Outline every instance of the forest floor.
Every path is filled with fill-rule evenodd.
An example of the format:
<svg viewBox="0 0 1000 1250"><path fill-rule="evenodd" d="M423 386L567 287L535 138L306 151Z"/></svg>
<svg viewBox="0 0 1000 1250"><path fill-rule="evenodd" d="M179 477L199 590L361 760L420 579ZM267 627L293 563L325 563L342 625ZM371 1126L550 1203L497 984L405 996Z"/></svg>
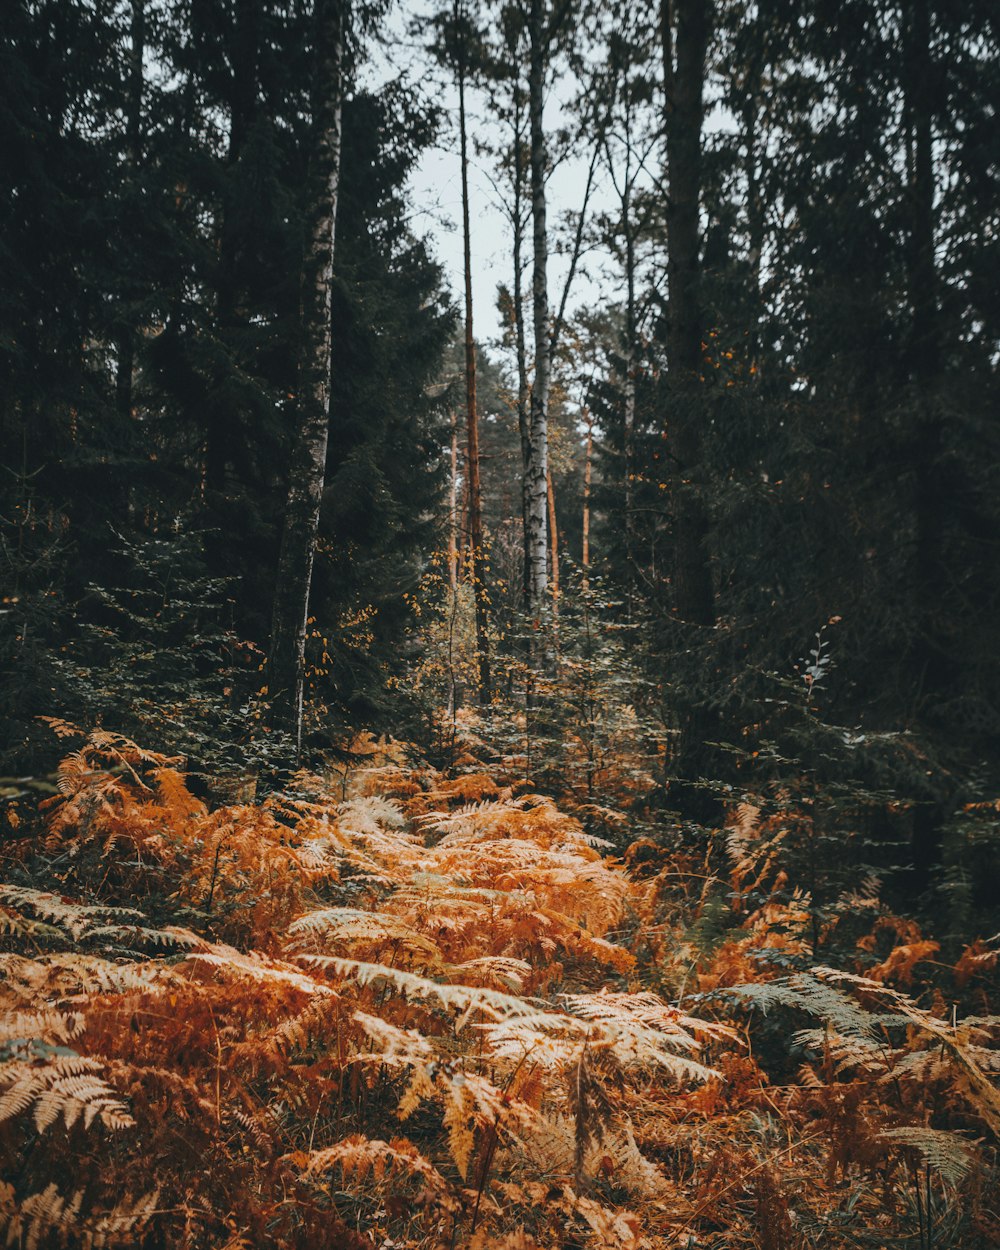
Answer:
<svg viewBox="0 0 1000 1250"><path fill-rule="evenodd" d="M175 762L102 731L67 756L40 816L26 802L9 806L0 899L3 1029L0 1039L0 1215L9 1244L245 1248L610 1248L991 1247L1000 1243L995 1181L1000 1099L989 1074L1000 1069L1000 1019L988 1007L996 955L977 944L931 986L914 970L939 950L866 891L845 899L824 917L823 950L854 953L817 964L815 911L780 869L783 820L741 804L702 846L667 837L601 844L573 813L468 759L455 776L396 758L375 759L334 779L299 777L294 793L208 806L192 794Z"/></svg>

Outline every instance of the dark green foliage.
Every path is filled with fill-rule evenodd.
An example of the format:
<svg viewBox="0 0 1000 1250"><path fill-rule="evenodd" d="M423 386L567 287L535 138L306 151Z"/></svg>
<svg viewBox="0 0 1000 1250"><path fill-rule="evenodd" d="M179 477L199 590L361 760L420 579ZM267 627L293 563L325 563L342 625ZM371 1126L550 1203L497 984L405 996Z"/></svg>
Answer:
<svg viewBox="0 0 1000 1250"><path fill-rule="evenodd" d="M66 632L60 653L52 662L52 676L61 692L60 713L75 723L112 725L154 744L185 755L193 772L222 777L251 763L263 750L257 728L262 655L258 646L234 633L234 579L212 578L205 569L207 538L180 517L176 533L130 541L119 537L117 554L121 585L91 586L79 609L77 629Z"/></svg>
<svg viewBox="0 0 1000 1250"><path fill-rule="evenodd" d="M996 794L1000 753L1000 671L996 648L999 427L997 423L997 297L978 277L993 267L996 231L996 128L987 126L997 88L996 30L980 6L887 6L868 0L832 9L781 2L717 7L710 90L731 121L706 138L704 163L702 457L694 476L706 503L717 623L710 631L678 622L670 562L675 539L668 361L649 348L639 370L635 434L637 477L624 484L624 358L613 318L604 331L609 363L590 395L602 432L595 547L624 596L650 605L653 669L668 721L692 702L708 714L706 735L730 746L703 748L700 772L738 789L811 777L818 804L830 811L831 838L854 825L852 794L876 862L898 864L897 886L925 901L964 898L960 861L981 863L982 848L961 850L964 805ZM807 706L793 694L813 637L821 630L832 665Z"/></svg>
<svg viewBox="0 0 1000 1250"><path fill-rule="evenodd" d="M416 156L433 134L434 117L409 111L401 88L382 97L356 96L345 112L344 162L356 174L345 180L338 229L340 260L334 312L335 335L329 460L313 598L317 619L329 622L330 668L316 684L354 724L392 725L392 713L386 693L403 671L399 642L410 613L405 595L416 590L422 569L421 555L435 547L441 538L447 427L442 402L432 397L441 358L454 327L454 315L423 243L409 233L401 191Z"/></svg>
<svg viewBox="0 0 1000 1250"><path fill-rule="evenodd" d="M753 5L713 4L701 197L701 378L682 395L671 378L664 200L654 141L633 196L595 220L594 235L634 280L625 305L597 307L561 330L550 448L564 593L581 548L583 424L595 422L590 587L562 594L530 723L514 726L536 775L580 799L603 800L598 777L632 708L638 757L656 745L655 767L631 761L657 811L678 813L693 842L708 837L734 800L754 800L770 813L790 796L816 819L785 851L796 878L809 880L817 916L867 871L877 871L897 901L941 910L949 934L986 926L1000 755L998 386L997 27L988 4L766 1ZM11 771L35 768L42 714L98 720L226 771L268 752L256 727L298 391L303 207L310 127L312 5L265 0L190 5L186 0L16 0L6 7L0 52L0 131L6 170L0 193L0 499L2 740ZM456 325L438 266L410 225L407 181L439 120L407 80L365 91L359 72L383 12L371 4L356 10L349 51L335 301L330 448L309 623L310 759L348 728L400 728L428 711L404 695L418 646L441 640L411 628L412 595L447 542L448 428L459 366L445 363ZM503 699L527 697L518 644L522 546L516 383L481 349L478 372L492 619ZM600 29L604 121L591 99L582 132L607 123L606 159L656 128L662 64L656 29L633 17ZM677 582L678 501L687 490L703 505L714 624L685 620ZM699 453L678 483L676 437L685 422ZM512 32L524 16L509 8L500 16Z"/></svg>
<svg viewBox="0 0 1000 1250"><path fill-rule="evenodd" d="M309 7L264 1L192 6L167 0L92 6L22 2L5 18L0 133L9 160L0 209L5 282L0 302L0 438L2 446L4 749L21 769L37 755L33 716L49 714L102 722L222 770L255 760L266 747L247 701L267 685L259 663L266 650L297 385L302 221L312 57ZM428 393L454 322L439 271L408 226L402 190L414 161L434 135L435 119L400 83L374 95L355 90L346 110L329 475L312 612L317 623L310 657L320 746L355 716L378 726L389 716L384 693L402 667L406 588L416 584L424 552L437 541L443 469L441 419ZM355 34L360 37L375 11L364 11ZM364 55L355 38L351 64Z"/></svg>

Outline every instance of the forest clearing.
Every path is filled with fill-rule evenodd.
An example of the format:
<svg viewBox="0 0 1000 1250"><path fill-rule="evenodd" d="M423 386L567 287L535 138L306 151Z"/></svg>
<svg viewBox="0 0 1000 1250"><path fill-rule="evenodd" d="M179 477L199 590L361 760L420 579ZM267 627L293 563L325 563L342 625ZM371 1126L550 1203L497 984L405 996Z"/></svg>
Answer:
<svg viewBox="0 0 1000 1250"><path fill-rule="evenodd" d="M1000 1245L1000 316L1000 30L993 0L665 0L648 8L616 0L9 0L0 16L0 1145L0 1245L32 1250L993 1250Z"/></svg>

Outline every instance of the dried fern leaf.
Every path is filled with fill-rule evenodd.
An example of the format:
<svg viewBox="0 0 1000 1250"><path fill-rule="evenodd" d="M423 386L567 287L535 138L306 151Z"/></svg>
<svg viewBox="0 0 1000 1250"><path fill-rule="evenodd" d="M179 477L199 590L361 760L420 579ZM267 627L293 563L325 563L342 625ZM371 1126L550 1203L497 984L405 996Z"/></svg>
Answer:
<svg viewBox="0 0 1000 1250"><path fill-rule="evenodd" d="M448 1183L435 1166L422 1155L413 1143L404 1138L395 1138L389 1141L368 1138L361 1135L352 1135L333 1146L307 1153L296 1153L288 1156L289 1161L295 1164L306 1178L312 1178L336 1168L341 1169L345 1178L359 1183L370 1177L376 1183L398 1182L402 1178L417 1178L440 1200L445 1198L449 1191Z"/></svg>
<svg viewBox="0 0 1000 1250"><path fill-rule="evenodd" d="M26 1113L33 1108L35 1128L42 1133L62 1117L68 1129L81 1119L88 1128L97 1118L108 1130L132 1127L134 1122L124 1102L102 1077L104 1065L96 1059L71 1053L54 1055L42 1063L12 1060L0 1065L0 1122Z"/></svg>

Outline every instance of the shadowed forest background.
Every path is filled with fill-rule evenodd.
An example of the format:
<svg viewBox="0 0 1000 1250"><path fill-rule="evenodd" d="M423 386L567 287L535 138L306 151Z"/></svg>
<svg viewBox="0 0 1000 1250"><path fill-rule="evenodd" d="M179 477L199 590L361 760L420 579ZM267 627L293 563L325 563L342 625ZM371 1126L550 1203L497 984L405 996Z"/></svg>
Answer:
<svg viewBox="0 0 1000 1250"><path fill-rule="evenodd" d="M0 966L0 1221L12 1246L599 1249L997 1246L1000 904L1000 19L988 0L666 0L657 8L582 0L464 0L398 8L355 0L10 0L0 20ZM461 271L445 270L440 216L413 189L435 144L457 160ZM492 308L474 307L477 256L497 245L470 209L470 168L490 183L506 269Z"/></svg>

